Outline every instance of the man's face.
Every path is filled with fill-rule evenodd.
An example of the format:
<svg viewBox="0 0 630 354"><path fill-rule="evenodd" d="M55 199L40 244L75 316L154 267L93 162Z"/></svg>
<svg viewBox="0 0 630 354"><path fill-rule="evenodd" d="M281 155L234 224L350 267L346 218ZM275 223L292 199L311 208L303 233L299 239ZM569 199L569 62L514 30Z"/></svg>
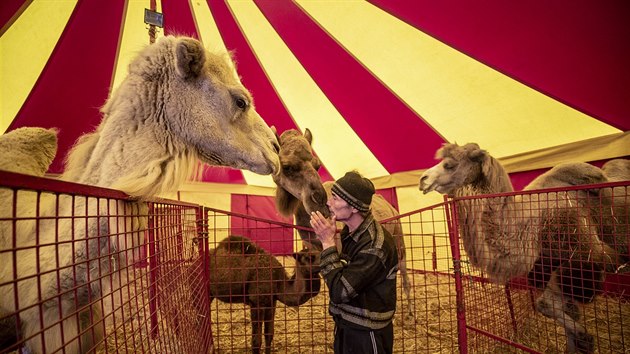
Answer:
<svg viewBox="0 0 630 354"><path fill-rule="evenodd" d="M328 199L327 204L331 213L335 215L337 220L342 222L348 220L352 216L354 208L349 205L346 201L334 193L333 192L331 198Z"/></svg>

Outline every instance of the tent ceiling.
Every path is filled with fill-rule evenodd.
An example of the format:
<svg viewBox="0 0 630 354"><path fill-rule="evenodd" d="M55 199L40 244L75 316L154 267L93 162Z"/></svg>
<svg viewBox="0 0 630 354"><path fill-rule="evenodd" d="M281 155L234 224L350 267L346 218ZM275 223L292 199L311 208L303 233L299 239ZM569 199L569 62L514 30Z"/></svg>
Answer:
<svg viewBox="0 0 630 354"><path fill-rule="evenodd" d="M313 133L316 152L324 164L323 179L336 178L355 168L370 177L383 180L414 174L434 164L433 154L442 142L476 142L496 156L507 159L514 170L552 166L558 159L591 160L630 155L630 67L630 25L630 6L624 2L554 1L517 3L493 0L475 4L427 1L371 1L207 0L184 1L158 0L158 10L164 14L164 34L187 34L201 39L210 50L233 50L244 85L252 91L258 112L279 130L309 128ZM60 172L63 154L80 134L94 128L100 120L98 109L123 78L130 59L149 40L142 13L151 1L44 1L6 0L0 5L1 51L0 131L30 125L60 128L60 153L50 172ZM207 169L204 181L272 185L270 178L230 169Z"/></svg>

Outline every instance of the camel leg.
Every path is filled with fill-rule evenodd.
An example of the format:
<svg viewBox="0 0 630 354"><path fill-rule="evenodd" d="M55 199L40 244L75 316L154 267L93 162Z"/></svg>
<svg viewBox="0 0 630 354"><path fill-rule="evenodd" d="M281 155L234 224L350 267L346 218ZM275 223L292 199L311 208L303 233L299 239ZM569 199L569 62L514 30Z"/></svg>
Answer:
<svg viewBox="0 0 630 354"><path fill-rule="evenodd" d="M103 316L98 301L87 308L79 312L80 330L85 332L81 337L81 353L87 353L94 349L104 338L105 330L102 320Z"/></svg>
<svg viewBox="0 0 630 354"><path fill-rule="evenodd" d="M80 332L78 315L68 317L59 324L53 325L55 322L59 321L60 315L55 305L44 309L43 318L45 327L52 326L43 331L43 338L45 342L45 348L42 342L42 337L36 334L42 330L39 324L39 309L37 308L26 310L20 314L23 325L23 334L26 338L35 335L32 339L27 341L27 346L32 353L39 353L52 352L59 350L63 347L67 353L82 353L88 351L82 351L77 337ZM62 331L61 326L63 327L63 336Z"/></svg>
<svg viewBox="0 0 630 354"><path fill-rule="evenodd" d="M275 299L272 304L269 308L265 308L264 310L265 336L265 353L270 354L271 352L273 338L274 332L274 321L276 306Z"/></svg>
<svg viewBox="0 0 630 354"><path fill-rule="evenodd" d="M409 277L407 270L406 261L406 257L403 253L399 260L399 267L400 273L402 280L404 293L405 293L407 301L407 307L406 316L409 321L415 322L415 310L413 302L413 298L411 296L411 285Z"/></svg>
<svg viewBox="0 0 630 354"><path fill-rule="evenodd" d="M252 337L252 353L256 354L260 353L260 351L262 344L262 329L264 317L264 311L265 313L264 305L257 304L251 306L251 311Z"/></svg>
<svg viewBox="0 0 630 354"><path fill-rule="evenodd" d="M565 328L565 332L567 339L567 353L581 353L586 354L593 353L594 347L594 340L592 336L588 334L584 326L577 322L579 319L579 312L577 307L572 301L564 299L558 283L558 274L554 272L551 277L541 296L536 302L536 309L545 316L553 319Z"/></svg>

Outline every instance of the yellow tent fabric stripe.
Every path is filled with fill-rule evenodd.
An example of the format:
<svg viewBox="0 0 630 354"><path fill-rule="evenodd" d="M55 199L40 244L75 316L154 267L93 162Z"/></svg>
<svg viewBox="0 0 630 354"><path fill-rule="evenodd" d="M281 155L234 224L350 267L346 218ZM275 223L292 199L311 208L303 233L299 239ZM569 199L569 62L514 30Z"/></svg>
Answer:
<svg viewBox="0 0 630 354"><path fill-rule="evenodd" d="M144 9L149 7L147 1L127 1L126 13L119 48L115 72L112 82L112 91L119 86L123 79L127 76L129 63L137 54L141 50L149 44L148 26L140 19L144 19ZM163 35L163 31L158 30L156 34L156 39ZM160 10L160 1L157 1L158 13Z"/></svg>
<svg viewBox="0 0 630 354"><path fill-rule="evenodd" d="M332 2L298 1L299 5L311 16L358 60L403 100L429 124L449 141L462 143L476 142L490 150L497 156L506 156L620 132L619 130L573 109L524 85L461 53L390 15L367 2ZM461 124L461 117L467 117L468 124Z"/></svg>
<svg viewBox="0 0 630 354"><path fill-rule="evenodd" d="M78 1L33 1L0 38L0 96L0 133L4 133L15 117L31 91L56 45Z"/></svg>

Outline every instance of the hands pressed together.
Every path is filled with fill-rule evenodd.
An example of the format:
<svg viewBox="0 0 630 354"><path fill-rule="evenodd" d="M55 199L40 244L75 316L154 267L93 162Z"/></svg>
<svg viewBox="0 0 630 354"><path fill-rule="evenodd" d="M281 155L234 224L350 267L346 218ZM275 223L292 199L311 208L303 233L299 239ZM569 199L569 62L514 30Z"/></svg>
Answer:
<svg viewBox="0 0 630 354"><path fill-rule="evenodd" d="M310 222L318 238L321 242L324 250L325 249L336 245L335 241L336 227L336 218L333 214L330 219L325 218L322 213L318 211L311 213L311 218Z"/></svg>

